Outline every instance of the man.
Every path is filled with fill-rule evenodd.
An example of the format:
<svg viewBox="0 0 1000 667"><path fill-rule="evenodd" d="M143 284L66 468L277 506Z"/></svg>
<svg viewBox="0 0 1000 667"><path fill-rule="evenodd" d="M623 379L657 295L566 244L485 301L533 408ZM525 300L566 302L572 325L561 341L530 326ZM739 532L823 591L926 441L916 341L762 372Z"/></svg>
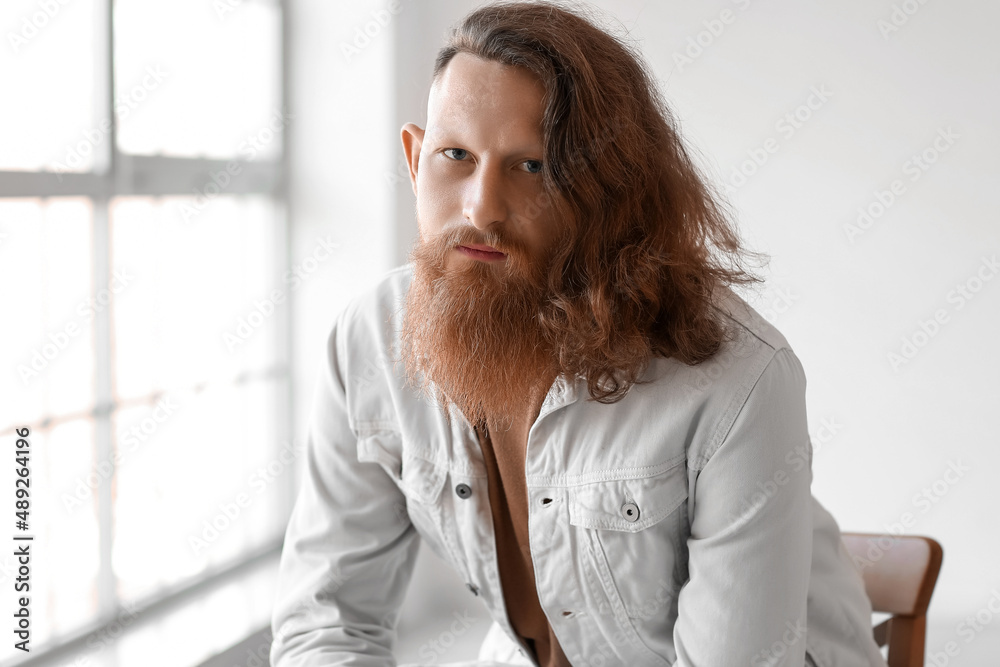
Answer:
<svg viewBox="0 0 1000 667"><path fill-rule="evenodd" d="M458 571L495 619L480 652L481 664L727 666L886 665L871 636L871 608L832 518L811 496L811 451L806 422L804 369L784 338L728 287L757 280L742 268L739 237L695 170L642 62L626 46L579 15L549 4L513 3L483 6L461 22L436 61L426 129L405 125L401 137L412 180L420 238L408 263L351 303L334 324L316 400L304 479L286 538L274 615L272 665L391 665L398 610L411 577L419 537Z"/></svg>

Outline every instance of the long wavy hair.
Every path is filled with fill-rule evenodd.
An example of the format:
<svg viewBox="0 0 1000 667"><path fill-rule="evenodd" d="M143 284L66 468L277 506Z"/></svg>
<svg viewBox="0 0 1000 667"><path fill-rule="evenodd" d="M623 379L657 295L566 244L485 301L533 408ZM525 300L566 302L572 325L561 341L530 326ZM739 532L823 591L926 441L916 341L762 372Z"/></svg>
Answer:
<svg viewBox="0 0 1000 667"><path fill-rule="evenodd" d="M653 356L672 357L692 366L714 355L730 335L724 319L712 303L721 287L763 282L744 267L745 250L721 197L700 174L680 138L676 122L640 55L623 40L604 31L586 16L587 10L550 2L496 2L473 11L453 28L433 67L435 79L459 52L529 70L540 78L545 88L543 179L546 194L562 204L569 241L556 250L547 280L551 297L539 315L539 324L557 356L556 363L563 374L586 376L591 399L608 403L620 400L641 377Z"/></svg>

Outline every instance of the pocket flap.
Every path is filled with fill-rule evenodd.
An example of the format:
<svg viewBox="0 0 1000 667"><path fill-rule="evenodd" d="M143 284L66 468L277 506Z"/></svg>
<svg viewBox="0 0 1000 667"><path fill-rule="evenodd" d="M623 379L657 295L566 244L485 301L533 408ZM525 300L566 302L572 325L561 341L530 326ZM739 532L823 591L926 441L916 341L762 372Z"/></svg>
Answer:
<svg viewBox="0 0 1000 667"><path fill-rule="evenodd" d="M439 496L447 475L447 469L432 462L405 452L399 434L392 432L379 432L360 437L358 441L358 461L377 463L385 470L406 496L424 503L434 503Z"/></svg>
<svg viewBox="0 0 1000 667"><path fill-rule="evenodd" d="M586 528L636 532L654 525L674 511L687 497L686 467L683 461L671 464L667 470L647 472L642 476L597 481L575 485L568 488L569 519L571 524Z"/></svg>

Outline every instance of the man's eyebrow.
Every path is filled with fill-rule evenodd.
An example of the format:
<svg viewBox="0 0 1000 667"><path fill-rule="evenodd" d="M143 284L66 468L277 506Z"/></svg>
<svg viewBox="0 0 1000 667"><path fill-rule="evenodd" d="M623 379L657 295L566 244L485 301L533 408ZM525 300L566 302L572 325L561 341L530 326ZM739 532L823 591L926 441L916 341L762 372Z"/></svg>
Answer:
<svg viewBox="0 0 1000 667"><path fill-rule="evenodd" d="M468 142L462 137L462 133L439 125L428 127L427 134L432 142L439 145L460 144L467 144ZM532 141L519 144L506 151L511 154L537 154L539 157L544 151L544 147L541 141Z"/></svg>

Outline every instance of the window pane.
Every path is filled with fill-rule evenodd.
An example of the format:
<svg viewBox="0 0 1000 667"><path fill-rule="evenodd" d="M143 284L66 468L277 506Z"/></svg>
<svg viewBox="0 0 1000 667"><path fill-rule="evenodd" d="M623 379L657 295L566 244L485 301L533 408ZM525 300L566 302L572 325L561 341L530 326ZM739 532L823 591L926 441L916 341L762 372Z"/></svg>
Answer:
<svg viewBox="0 0 1000 667"><path fill-rule="evenodd" d="M115 7L116 112L120 127L118 139L120 149L126 153L258 159L276 157L280 152L284 116L279 114L280 16L276 3L260 0L245 0L236 4L191 0L151 3L146 0L117 0Z"/></svg>
<svg viewBox="0 0 1000 667"><path fill-rule="evenodd" d="M90 171L95 165L95 156L108 150L107 138L98 119L97 106L100 102L94 95L98 61L96 57L95 27L100 19L97 9L104 4L93 0L81 0L41 3L36 0L3 0L4 48L0 49L0 79L3 83L4 102L0 107L0 170L37 170ZM103 158L96 162L101 169L105 163Z"/></svg>
<svg viewBox="0 0 1000 667"><path fill-rule="evenodd" d="M93 321L98 310L105 307L92 299L91 229L93 213L90 200L81 198L0 200L0 308L5 315L4 346L13 362L11 372L0 375L0 395L14 399L0 406L0 430L14 423L33 423L47 416L59 416L91 410L94 404L93 347Z"/></svg>
<svg viewBox="0 0 1000 667"><path fill-rule="evenodd" d="M293 466L281 460L276 434L276 406L286 383L278 367L277 322L286 315L291 288L277 279L275 242L284 225L272 200L259 196L219 196L205 203L186 197L121 197L110 202L113 265L117 274L128 278L128 288L117 294L113 316L115 396L120 406L114 416L116 484L113 564L122 598L130 601L201 573L208 566L230 561L280 533L280 482ZM293 460L295 451L282 456Z"/></svg>
<svg viewBox="0 0 1000 667"><path fill-rule="evenodd" d="M211 386L201 391L177 391L150 405L118 411L115 422L118 468L116 490L113 563L122 600L133 600L199 573L209 566L227 563L279 534L280 480L292 472L291 460L296 451L289 448L283 462L277 446L274 407L278 394L285 386L283 381L267 380L238 385Z"/></svg>
<svg viewBox="0 0 1000 667"><path fill-rule="evenodd" d="M264 197L220 196L210 201L196 216L187 217L184 211L197 205L193 198L181 197L160 198L133 197L113 199L110 208L114 273L128 284L116 297L113 325L115 344L115 389L117 398L127 400L163 391L234 378L243 373L264 371L272 364L275 354L276 318L282 317L288 305L287 292L275 283L274 239L279 227L274 206Z"/></svg>

